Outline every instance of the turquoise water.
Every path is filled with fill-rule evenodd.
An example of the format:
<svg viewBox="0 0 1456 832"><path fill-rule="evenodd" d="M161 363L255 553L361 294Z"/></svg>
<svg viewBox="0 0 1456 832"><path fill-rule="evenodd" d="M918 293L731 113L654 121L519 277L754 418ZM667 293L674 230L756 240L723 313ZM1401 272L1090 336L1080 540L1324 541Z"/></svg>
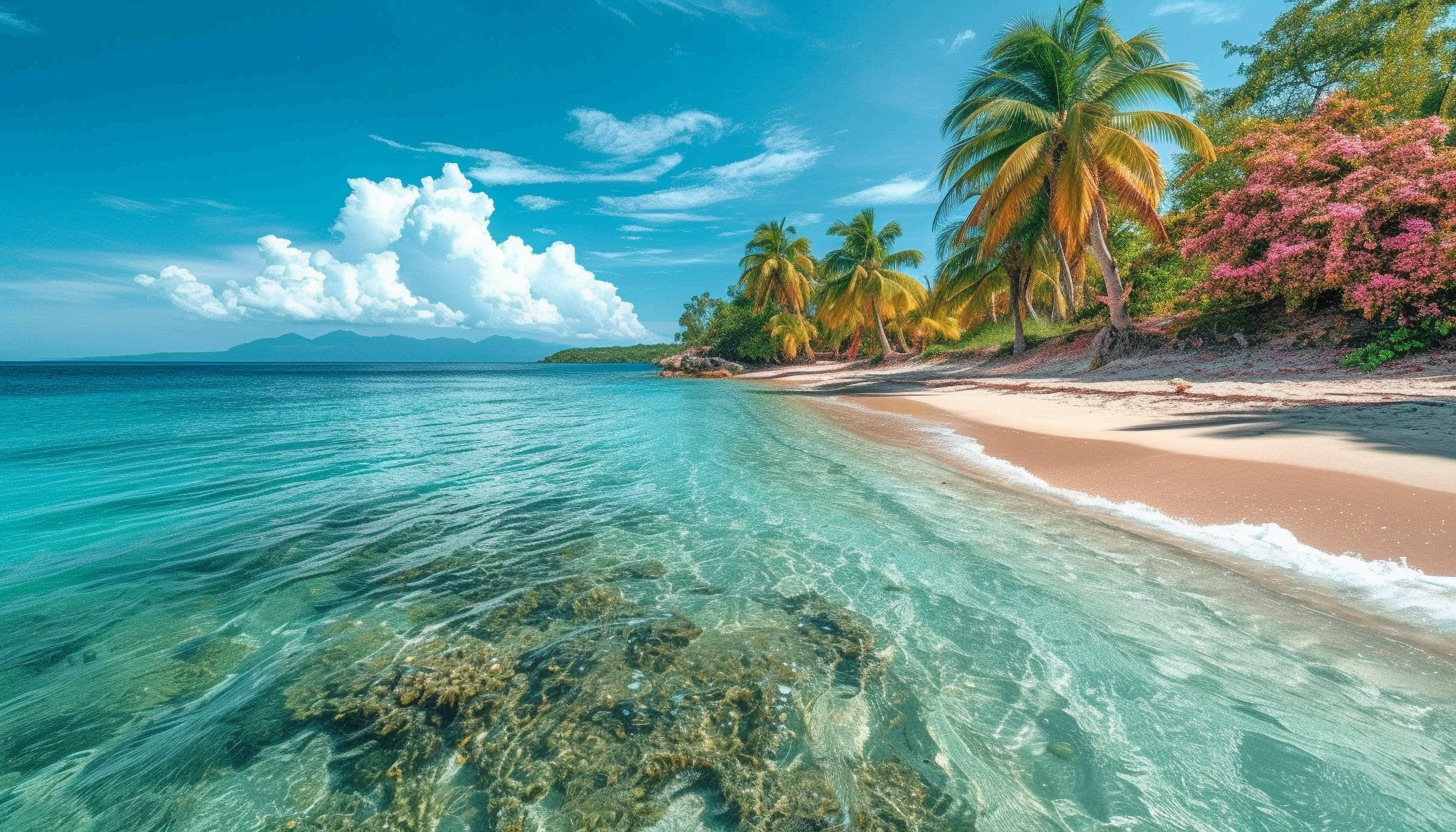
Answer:
<svg viewBox="0 0 1456 832"><path fill-rule="evenodd" d="M980 484L910 451L886 452L811 412L803 402L740 385L656 379L642 367L485 366L213 367L11 366L0 369L0 829L10 830L415 829L631 829L1332 830L1456 830L1456 663L1314 609L1173 545L1040 498Z"/></svg>

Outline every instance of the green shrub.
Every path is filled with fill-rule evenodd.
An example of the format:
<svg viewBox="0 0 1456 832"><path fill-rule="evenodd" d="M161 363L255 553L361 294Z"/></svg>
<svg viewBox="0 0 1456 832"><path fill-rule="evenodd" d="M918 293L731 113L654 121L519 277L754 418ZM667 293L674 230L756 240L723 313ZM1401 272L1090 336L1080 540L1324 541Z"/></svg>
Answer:
<svg viewBox="0 0 1456 832"><path fill-rule="evenodd" d="M1340 365L1346 368L1370 371L1395 358L1428 349L1450 335L1453 330L1452 324L1445 320L1427 320L1413 326L1404 326L1383 331L1370 343L1352 351L1341 359Z"/></svg>

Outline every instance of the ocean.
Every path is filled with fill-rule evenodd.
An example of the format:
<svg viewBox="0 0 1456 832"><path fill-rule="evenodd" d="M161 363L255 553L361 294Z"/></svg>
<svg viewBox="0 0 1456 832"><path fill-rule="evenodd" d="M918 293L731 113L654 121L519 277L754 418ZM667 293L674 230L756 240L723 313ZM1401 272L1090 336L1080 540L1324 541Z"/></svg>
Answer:
<svg viewBox="0 0 1456 832"><path fill-rule="evenodd" d="M1456 595L1399 571L1352 566L1273 535L1198 529L965 474L947 461L845 430L802 399L749 385L657 379L646 367L543 365L0 365L0 830L498 830L891 829L1415 832L1456 829L1456 663L1440 644L1456 644ZM1408 641L1376 618L1422 632Z"/></svg>

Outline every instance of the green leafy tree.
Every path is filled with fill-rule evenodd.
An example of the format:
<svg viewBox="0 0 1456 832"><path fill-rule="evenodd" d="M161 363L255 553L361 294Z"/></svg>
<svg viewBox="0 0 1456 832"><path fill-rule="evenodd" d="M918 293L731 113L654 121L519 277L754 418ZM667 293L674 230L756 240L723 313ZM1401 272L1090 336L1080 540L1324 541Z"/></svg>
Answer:
<svg viewBox="0 0 1456 832"><path fill-rule="evenodd" d="M1391 107L1398 116L1417 116L1437 89L1435 107L1439 110L1450 84L1452 31L1445 21L1453 0L1292 0L1254 45L1223 44L1227 55L1241 57L1240 73L1245 79L1224 101L1226 108L1277 117L1307 116L1325 96L1338 90Z"/></svg>
<svg viewBox="0 0 1456 832"><path fill-rule="evenodd" d="M1112 27L1099 0L1084 0L1046 22L1030 19L1012 25L990 50L984 63L974 71L942 127L954 142L943 158L939 181L947 191L936 219L944 222L972 199L976 201L960 226L962 235L981 228L981 255L991 260L1034 210L1038 200L1046 200L1048 224L1068 263L1078 264L1089 251L1104 279L1112 329L1122 331L1132 326L1124 310L1127 294L1108 242L1110 214L1114 206L1162 236L1165 232L1158 212L1166 184L1160 158L1146 140L1164 139L1206 161L1214 158L1214 146L1196 124L1177 114L1142 107L1161 98L1187 110L1202 90L1190 64L1169 62L1159 36L1150 30L1124 40Z"/></svg>
<svg viewBox="0 0 1456 832"><path fill-rule="evenodd" d="M687 346L696 346L705 345L708 341L708 327L713 314L723 301L713 298L710 293L704 292L684 304L684 310L677 323L682 328L675 336L676 341Z"/></svg>

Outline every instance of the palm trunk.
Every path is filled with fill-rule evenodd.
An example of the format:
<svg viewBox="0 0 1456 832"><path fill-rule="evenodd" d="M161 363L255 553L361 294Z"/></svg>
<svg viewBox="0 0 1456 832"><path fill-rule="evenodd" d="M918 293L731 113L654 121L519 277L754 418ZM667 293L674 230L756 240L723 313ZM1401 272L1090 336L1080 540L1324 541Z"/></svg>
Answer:
<svg viewBox="0 0 1456 832"><path fill-rule="evenodd" d="M1076 312L1076 304L1074 279L1070 263L1062 242L1058 237L1055 241L1055 248L1058 259L1062 291L1067 308L1065 318L1070 319Z"/></svg>
<svg viewBox="0 0 1456 832"><path fill-rule="evenodd" d="M897 335L897 340L902 352L908 353L911 351L905 335L903 327L897 327L896 331Z"/></svg>
<svg viewBox="0 0 1456 832"><path fill-rule="evenodd" d="M894 354L893 350L888 339L882 318L881 317L877 302L872 300L871 307L876 326L877 333L882 347L882 356L888 357Z"/></svg>
<svg viewBox="0 0 1456 832"><path fill-rule="evenodd" d="M994 324L999 322L997 307L998 301L995 293L993 292L990 297L990 315L992 323Z"/></svg>
<svg viewBox="0 0 1456 832"><path fill-rule="evenodd" d="M1125 312L1126 293L1110 248L1105 204L1098 200L1095 206L1089 230L1089 249L1104 278L1111 327L1115 330L1127 330L1131 328L1131 323Z"/></svg>
<svg viewBox="0 0 1456 832"><path fill-rule="evenodd" d="M1010 303L1014 329L1013 354L1017 356L1024 354L1027 347L1024 333L1023 310L1023 298L1025 291L1026 276L1024 270L1018 269L1012 272L1011 279L1011 294Z"/></svg>
<svg viewBox="0 0 1456 832"><path fill-rule="evenodd" d="M847 356L850 361L856 360L858 356L861 347L862 331L857 328L853 333L850 340Z"/></svg>

